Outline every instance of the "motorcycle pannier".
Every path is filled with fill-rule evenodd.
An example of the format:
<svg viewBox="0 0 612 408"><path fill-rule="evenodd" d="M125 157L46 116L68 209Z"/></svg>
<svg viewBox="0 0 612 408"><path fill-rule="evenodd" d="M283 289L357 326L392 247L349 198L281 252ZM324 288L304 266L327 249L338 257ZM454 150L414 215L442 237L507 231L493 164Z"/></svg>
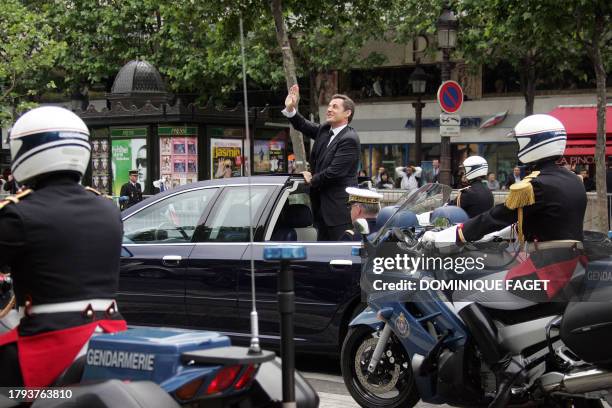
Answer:
<svg viewBox="0 0 612 408"><path fill-rule="evenodd" d="M612 364L612 296L607 299L598 302L594 301L589 301L573 302L569 303L564 313L561 328L561 337L566 346L584 361L592 363L603 363Z"/></svg>

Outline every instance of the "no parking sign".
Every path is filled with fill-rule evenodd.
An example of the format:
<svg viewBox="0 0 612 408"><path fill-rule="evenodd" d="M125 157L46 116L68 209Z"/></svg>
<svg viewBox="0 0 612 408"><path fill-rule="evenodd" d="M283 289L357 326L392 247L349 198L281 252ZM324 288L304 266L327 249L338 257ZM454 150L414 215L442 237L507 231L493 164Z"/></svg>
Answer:
<svg viewBox="0 0 612 408"><path fill-rule="evenodd" d="M449 80L442 83L438 89L437 98L439 104L442 110L447 113L454 113L458 111L461 107L463 102L463 91L461 87L457 82Z"/></svg>

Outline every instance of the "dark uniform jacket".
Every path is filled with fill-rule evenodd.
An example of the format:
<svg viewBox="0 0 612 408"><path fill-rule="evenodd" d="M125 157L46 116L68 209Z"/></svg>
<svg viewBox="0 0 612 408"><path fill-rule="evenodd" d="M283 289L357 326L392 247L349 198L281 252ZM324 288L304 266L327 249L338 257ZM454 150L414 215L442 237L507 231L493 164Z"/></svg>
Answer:
<svg viewBox="0 0 612 408"><path fill-rule="evenodd" d="M459 206L464 209L470 218L474 217L489 210L493 207L494 203L493 195L486 185L481 180L473 180L469 186L461 190L457 199L452 201L451 204Z"/></svg>
<svg viewBox="0 0 612 408"><path fill-rule="evenodd" d="M319 125L307 120L297 112L296 115L288 119L294 128L315 141L310 156L310 163L313 175L310 192L315 220L323 221L324 225L329 227L347 224L351 224L350 213L346 206L348 195L345 190L346 187L357 185L357 176L360 153L360 143L359 138L355 130L349 126L345 127L333 140L329 146L331 125L327 124Z"/></svg>
<svg viewBox="0 0 612 408"><path fill-rule="evenodd" d="M122 222L118 208L107 198L88 191L69 176L56 176L38 184L35 190L20 198L19 202L5 205L0 211L0 265L10 267L17 304L23 306L28 298L35 305L91 299L114 299L118 288L119 267L122 237ZM65 328L85 323L81 313L51 313L35 315L30 319L22 319L19 329L21 336Z"/></svg>
<svg viewBox="0 0 612 408"><path fill-rule="evenodd" d="M361 241L362 237L361 233L353 229L349 229L344 232L339 241ZM377 232L376 223L376 218L367 218L366 220L368 223L370 234Z"/></svg>
<svg viewBox="0 0 612 408"><path fill-rule="evenodd" d="M128 201L123 203L121 210L126 209L139 202L142 201L142 189L140 183L136 183L134 185L130 182L124 184L121 188L120 192L120 196L128 197Z"/></svg>
<svg viewBox="0 0 612 408"><path fill-rule="evenodd" d="M576 240L580 242L583 238L583 223L587 200L585 191L582 181L577 175L566 169L557 165L552 161L548 161L537 166L540 174L531 181L535 197L535 203L523 208L523 228L526 241ZM487 234L501 229L516 222L518 211L507 208L505 204L499 204L490 210L467 221L463 227L463 236L468 241L475 241Z"/></svg>

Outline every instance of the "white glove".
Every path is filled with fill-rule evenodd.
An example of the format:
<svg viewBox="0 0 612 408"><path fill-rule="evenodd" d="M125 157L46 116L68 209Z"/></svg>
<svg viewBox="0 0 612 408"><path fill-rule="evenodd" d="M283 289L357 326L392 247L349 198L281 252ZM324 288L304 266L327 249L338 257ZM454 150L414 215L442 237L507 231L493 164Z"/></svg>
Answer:
<svg viewBox="0 0 612 408"><path fill-rule="evenodd" d="M420 242L427 243L434 243L435 247L440 249L449 247L456 246L457 228L459 227L456 225L438 232L430 231L426 231L422 237Z"/></svg>

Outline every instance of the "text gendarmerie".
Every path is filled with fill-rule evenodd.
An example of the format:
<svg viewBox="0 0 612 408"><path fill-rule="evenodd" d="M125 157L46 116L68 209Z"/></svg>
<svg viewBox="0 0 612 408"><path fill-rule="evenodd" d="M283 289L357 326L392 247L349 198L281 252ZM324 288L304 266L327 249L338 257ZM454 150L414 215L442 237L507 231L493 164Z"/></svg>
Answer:
<svg viewBox="0 0 612 408"><path fill-rule="evenodd" d="M153 371L155 356L154 354L131 352L94 349L89 349L86 356L87 364L91 366L96 366L116 368L140 370L143 371Z"/></svg>

